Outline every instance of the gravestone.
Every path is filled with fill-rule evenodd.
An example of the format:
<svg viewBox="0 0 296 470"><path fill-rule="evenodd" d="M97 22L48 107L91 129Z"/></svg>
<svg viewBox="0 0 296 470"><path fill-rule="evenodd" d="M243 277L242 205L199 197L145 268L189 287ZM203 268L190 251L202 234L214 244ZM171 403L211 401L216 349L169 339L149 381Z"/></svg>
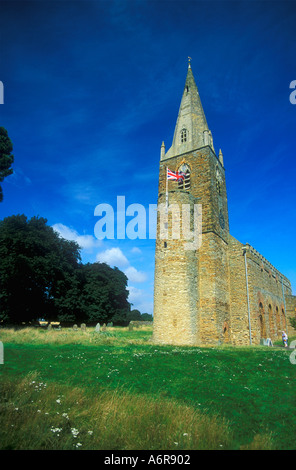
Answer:
<svg viewBox="0 0 296 470"><path fill-rule="evenodd" d="M49 323L47 327L47 330L50 331L52 330L52 325Z"/></svg>
<svg viewBox="0 0 296 470"><path fill-rule="evenodd" d="M102 331L106 331L106 324L104 323L102 327Z"/></svg>
<svg viewBox="0 0 296 470"><path fill-rule="evenodd" d="M73 326L73 330L76 331L78 330L78 328L77 324L74 324Z"/></svg>
<svg viewBox="0 0 296 470"><path fill-rule="evenodd" d="M100 332L100 323L97 323L96 327L95 328L95 332Z"/></svg>
<svg viewBox="0 0 296 470"><path fill-rule="evenodd" d="M81 324L81 329L82 331L86 331L86 324L84 323Z"/></svg>
<svg viewBox="0 0 296 470"><path fill-rule="evenodd" d="M129 326L129 331L133 331L133 325L130 321Z"/></svg>
<svg viewBox="0 0 296 470"><path fill-rule="evenodd" d="M260 341L260 345L266 346L270 346L272 347L273 345L272 340L269 338L261 338Z"/></svg>

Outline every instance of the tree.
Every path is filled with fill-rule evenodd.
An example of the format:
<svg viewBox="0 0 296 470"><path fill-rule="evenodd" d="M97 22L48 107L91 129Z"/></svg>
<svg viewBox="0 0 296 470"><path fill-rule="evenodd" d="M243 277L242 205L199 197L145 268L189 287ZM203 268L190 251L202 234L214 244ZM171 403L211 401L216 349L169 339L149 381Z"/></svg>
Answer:
<svg viewBox="0 0 296 470"><path fill-rule="evenodd" d="M0 321L15 323L32 321L41 317L47 320L58 320L62 322L92 322L126 324L126 317L131 308L128 301L127 278L124 273L103 263L81 265L80 249L76 242L65 240L47 224L47 220L43 218L32 217L29 221L25 215L18 215L4 218L0 223Z"/></svg>
<svg viewBox="0 0 296 470"><path fill-rule="evenodd" d="M144 313L141 316L141 320L144 321L153 321L153 317L152 314Z"/></svg>
<svg viewBox="0 0 296 470"><path fill-rule="evenodd" d="M4 127L0 127L0 183L3 183L4 178L12 174L13 170L11 166L14 160L14 156L12 155L13 145L8 135L7 131ZM0 202L4 201L3 200L3 190L0 184Z"/></svg>
<svg viewBox="0 0 296 470"><path fill-rule="evenodd" d="M128 322L133 321L141 321L141 314L139 310L135 309L134 309L130 311L127 317Z"/></svg>
<svg viewBox="0 0 296 470"><path fill-rule="evenodd" d="M59 313L65 313L65 306L59 304L59 300L73 287L73 281L80 258L79 246L74 242L63 239L50 227L46 225L47 221L43 218L33 217L29 221L25 215L18 215L4 218L0 223L0 257L1 261L0 270L0 320L15 323L31 321L40 317L55 319Z"/></svg>
<svg viewBox="0 0 296 470"><path fill-rule="evenodd" d="M291 326L292 326L292 328L296 329L296 317L289 317L289 321Z"/></svg>
<svg viewBox="0 0 296 470"><path fill-rule="evenodd" d="M81 267L80 272L82 287L82 301L83 321L96 323L98 322L103 323L112 322L116 324L122 324L126 323L126 316L130 309L130 305L128 301L127 278L117 267L113 269L105 263L89 263Z"/></svg>

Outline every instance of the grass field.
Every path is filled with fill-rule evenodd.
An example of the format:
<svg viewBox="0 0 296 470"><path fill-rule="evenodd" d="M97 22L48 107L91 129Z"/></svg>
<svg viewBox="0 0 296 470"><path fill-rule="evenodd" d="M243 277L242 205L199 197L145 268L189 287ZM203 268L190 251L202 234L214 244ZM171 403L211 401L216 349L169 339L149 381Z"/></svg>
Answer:
<svg viewBox="0 0 296 470"><path fill-rule="evenodd" d="M0 365L1 383L0 428L0 449L92 449L117 450L121 449L168 450L195 449L295 449L296 413L296 366L289 361L290 352L283 348L249 347L192 347L158 346L151 341L152 330L147 327L132 331L125 328L109 328L106 332L96 333L89 327L85 332L65 329L51 331L29 328L21 330L0 329L0 339L4 345L4 364Z"/></svg>

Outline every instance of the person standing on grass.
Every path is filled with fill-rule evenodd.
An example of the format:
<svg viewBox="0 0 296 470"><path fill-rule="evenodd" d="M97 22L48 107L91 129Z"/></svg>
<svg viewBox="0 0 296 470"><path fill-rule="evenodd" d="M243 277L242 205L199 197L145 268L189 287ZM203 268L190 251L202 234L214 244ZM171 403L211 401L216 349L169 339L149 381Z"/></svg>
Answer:
<svg viewBox="0 0 296 470"><path fill-rule="evenodd" d="M282 338L284 346L287 347L288 345L288 337L286 333L284 332L286 331L282 331Z"/></svg>

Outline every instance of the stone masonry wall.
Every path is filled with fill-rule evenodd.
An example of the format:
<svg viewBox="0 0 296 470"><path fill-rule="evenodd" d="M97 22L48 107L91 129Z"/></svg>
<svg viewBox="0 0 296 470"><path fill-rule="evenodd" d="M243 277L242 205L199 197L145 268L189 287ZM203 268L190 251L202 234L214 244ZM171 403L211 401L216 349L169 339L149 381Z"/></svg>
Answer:
<svg viewBox="0 0 296 470"><path fill-rule="evenodd" d="M243 251L243 245L237 240L231 236L229 238L229 283L230 305L230 320L231 342L236 345L249 344L249 332L247 308L247 296L246 281Z"/></svg>
<svg viewBox="0 0 296 470"><path fill-rule="evenodd" d="M292 295L287 295L286 300L287 318L296 318L296 296ZM296 329L292 328L291 324L290 323L288 319L288 332L289 336L294 335L296 334Z"/></svg>
<svg viewBox="0 0 296 470"><path fill-rule="evenodd" d="M270 337L273 341L281 338L281 334L282 330L287 330L287 313L285 307L285 302L291 294L291 286L289 280L277 270L259 253L249 245L244 245L230 236L229 258L231 313L231 325L233 344L250 344L250 336L248 314L247 289L245 269L245 263L244 250L246 250L247 268L250 311L250 323L252 344L260 344L260 339Z"/></svg>
<svg viewBox="0 0 296 470"><path fill-rule="evenodd" d="M198 303L198 289L197 252L194 250L185 250L183 244L187 242L181 237L180 239L172 239L172 228L173 214L169 209L168 214L168 239L162 239L158 236L156 241L155 268L154 291L154 326L153 337L156 342L171 344L196 344L198 340L197 336L199 331L197 311ZM190 194L184 191L169 193L170 207L175 204L180 206L180 221L182 225L182 217L181 204L191 204L195 201ZM159 204L165 203L165 194L162 194L159 199ZM158 214L158 235L159 231L160 214Z"/></svg>
<svg viewBox="0 0 296 470"><path fill-rule="evenodd" d="M252 334L254 338L254 343L258 344L262 336L266 336L274 340L281 338L282 330L287 331L288 327L286 304L286 300L287 296L291 295L291 286L290 281L277 270L261 255L250 245L246 245L247 249L248 271L250 298L251 322Z"/></svg>
<svg viewBox="0 0 296 470"><path fill-rule="evenodd" d="M228 247L224 240L223 240L213 232L203 233L202 240L202 245L199 251L199 308L200 324L201 344L216 344L230 341L229 332L229 297L228 274Z"/></svg>

